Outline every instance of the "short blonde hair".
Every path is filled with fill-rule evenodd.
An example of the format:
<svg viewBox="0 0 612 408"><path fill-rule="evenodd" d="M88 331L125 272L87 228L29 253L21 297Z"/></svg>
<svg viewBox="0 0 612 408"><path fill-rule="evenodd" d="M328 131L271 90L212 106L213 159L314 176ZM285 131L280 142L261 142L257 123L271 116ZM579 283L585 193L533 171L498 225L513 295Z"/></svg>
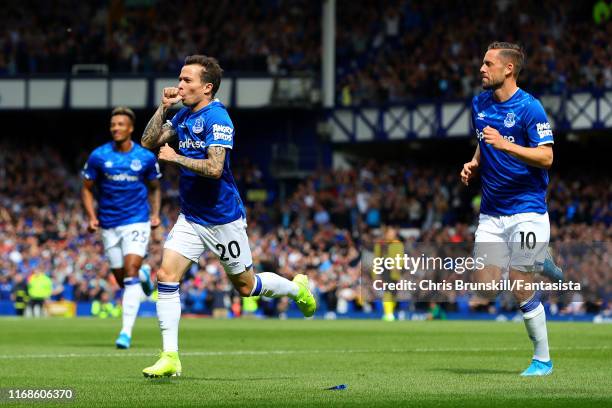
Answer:
<svg viewBox="0 0 612 408"><path fill-rule="evenodd" d="M495 49L501 50L500 54L504 59L509 60L513 63L514 67L513 76L517 78L524 64L525 57L522 49L520 45L512 43L506 42L494 42L488 45L488 50Z"/></svg>

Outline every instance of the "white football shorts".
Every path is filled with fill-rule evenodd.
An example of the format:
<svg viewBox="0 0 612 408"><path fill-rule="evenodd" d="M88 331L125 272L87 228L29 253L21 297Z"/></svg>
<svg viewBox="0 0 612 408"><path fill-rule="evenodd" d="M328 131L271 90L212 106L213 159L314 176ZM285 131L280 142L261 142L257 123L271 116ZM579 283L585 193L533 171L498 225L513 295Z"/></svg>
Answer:
<svg viewBox="0 0 612 408"><path fill-rule="evenodd" d="M239 274L250 268L253 262L246 231L247 225L245 220L241 218L229 223L220 225L201 225L187 220L184 215L180 214L175 225L170 232L165 243L164 248L170 249L197 263L201 255L206 251L210 251L219 259L227 273L233 275Z"/></svg>
<svg viewBox="0 0 612 408"><path fill-rule="evenodd" d="M106 257L109 259L110 267L114 269L122 268L124 264L124 257L129 254L134 254L144 258L147 252L151 231L150 222L142 222L115 227L101 230L103 244Z"/></svg>
<svg viewBox="0 0 612 408"><path fill-rule="evenodd" d="M541 270L546 254L550 237L550 226L548 213L541 214L537 213L521 213L508 216L493 216L481 214L479 218L479 224L475 234L475 256L484 258L485 265L495 265L505 270L509 268L524 272L533 272Z"/></svg>

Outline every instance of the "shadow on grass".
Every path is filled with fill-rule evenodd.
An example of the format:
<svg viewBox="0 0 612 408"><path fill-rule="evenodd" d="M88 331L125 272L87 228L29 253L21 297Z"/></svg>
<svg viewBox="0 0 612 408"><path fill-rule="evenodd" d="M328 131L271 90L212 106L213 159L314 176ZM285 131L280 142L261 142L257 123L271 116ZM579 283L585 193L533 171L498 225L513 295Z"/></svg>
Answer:
<svg viewBox="0 0 612 408"><path fill-rule="evenodd" d="M266 377L244 378L205 377L185 376L171 378L143 379L152 385L156 385L175 384L181 382L246 382L267 381L290 380L295 380L295 377Z"/></svg>
<svg viewBox="0 0 612 408"><path fill-rule="evenodd" d="M437 368L430 371L441 371L450 373L454 374L465 375L471 375L494 374L502 374L504 375L509 374L513 374L517 375L520 374L516 371L512 370L484 369L484 368L473 369L463 368Z"/></svg>

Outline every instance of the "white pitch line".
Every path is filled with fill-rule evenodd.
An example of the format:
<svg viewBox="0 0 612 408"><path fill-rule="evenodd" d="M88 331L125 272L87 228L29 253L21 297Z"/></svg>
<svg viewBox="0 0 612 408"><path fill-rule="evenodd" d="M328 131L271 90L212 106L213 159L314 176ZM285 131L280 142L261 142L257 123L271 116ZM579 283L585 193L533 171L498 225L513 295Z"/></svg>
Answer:
<svg viewBox="0 0 612 408"><path fill-rule="evenodd" d="M325 350L250 350L224 351L181 352L180 356L200 356L204 357L225 356L256 355L277 355L300 354L333 354L388 353L441 353L450 352L454 353L467 352L490 352L521 351L527 349L524 347L500 347L498 348L427 348L405 349L389 349L381 350L361 349ZM124 352L126 353L90 353L86 354L76 353L48 354L0 355L0 360L23 359L86 358L106 358L149 357L154 356L156 352L144 353ZM592 347L585 347L578 346L574 347L563 347L551 348L552 351L595 350L608 350L612 348L608 346Z"/></svg>

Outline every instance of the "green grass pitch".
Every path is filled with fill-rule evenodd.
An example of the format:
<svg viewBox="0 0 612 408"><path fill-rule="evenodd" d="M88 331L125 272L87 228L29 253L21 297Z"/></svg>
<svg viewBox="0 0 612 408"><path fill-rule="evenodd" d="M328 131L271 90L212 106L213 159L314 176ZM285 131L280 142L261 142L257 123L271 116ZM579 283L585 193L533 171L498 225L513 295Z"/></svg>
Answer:
<svg viewBox="0 0 612 408"><path fill-rule="evenodd" d="M156 319L139 319L136 324L132 348L126 351L116 350L114 344L120 320L68 319L28 320L2 317L0 321L0 385L5 395L8 388L71 388L75 390L76 400L67 402L0 402L1 406L119 407L244 406L344 406L348 407L407 406L519 407L612 406L612 326L581 323L549 323L549 337L555 372L550 377L522 378L518 375L530 362L532 348L522 323L460 322L303 321L182 319L180 331L180 346L183 376L179 378L152 380L143 378L141 370L155 361L161 342ZM329 391L324 388L347 383L347 390Z"/></svg>

